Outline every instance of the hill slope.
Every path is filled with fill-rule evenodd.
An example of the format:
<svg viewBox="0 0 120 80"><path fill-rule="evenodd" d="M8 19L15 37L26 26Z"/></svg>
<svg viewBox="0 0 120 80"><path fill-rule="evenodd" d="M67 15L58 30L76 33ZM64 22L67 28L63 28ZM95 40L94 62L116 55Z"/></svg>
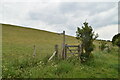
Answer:
<svg viewBox="0 0 120 80"><path fill-rule="evenodd" d="M62 42L63 38L62 35L59 35L55 33L45 31L39 30L28 28L21 27L17 26L7 25L3 25L3 48L6 44L8 46L6 47L14 48L12 47L16 48L18 47L19 49L19 46L22 51L23 49L23 52L19 54L33 53L33 49L32 51L34 45L36 45L37 49L38 48L40 49L36 52L40 52L38 53L42 55L47 54L52 54L54 50L54 45L57 44L58 44L60 48L62 46ZM66 43L69 44L69 43L76 44L77 42L78 41L74 38L69 36L66 36ZM27 50L26 52L26 48L29 48L28 52Z"/></svg>
<svg viewBox="0 0 120 80"><path fill-rule="evenodd" d="M94 59L84 64L81 64L73 55L72 59L70 59L63 61L52 61L48 63L46 62L48 58L54 51L54 45L57 44L59 45L59 54L61 49L62 43L62 35L59 35L55 33L39 30L10 25L3 24L2 27L3 33L2 31L3 39L2 45L3 49L3 57L2 55L3 63L3 77L7 78L10 77L17 78L15 77L28 78L39 78L43 77L48 78L55 78L53 77L60 78L68 78L66 77L73 78L117 78L118 76L118 57L117 48L111 48L111 52L109 53L105 52L100 52L98 48L98 41L94 42L96 46L96 48L93 52ZM69 44L78 44L78 42L75 38L70 36L66 36L66 43ZM36 47L36 57L34 58L32 57L33 53L33 48L34 44Z"/></svg>

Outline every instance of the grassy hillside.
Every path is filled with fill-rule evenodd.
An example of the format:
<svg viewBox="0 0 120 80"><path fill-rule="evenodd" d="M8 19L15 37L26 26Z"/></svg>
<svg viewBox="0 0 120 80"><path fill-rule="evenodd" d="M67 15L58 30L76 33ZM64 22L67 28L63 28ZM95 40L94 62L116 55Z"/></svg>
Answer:
<svg viewBox="0 0 120 80"><path fill-rule="evenodd" d="M103 52L98 49L99 43L100 42L96 41L94 43L96 47L94 51L92 52L93 56L93 58L89 61L83 64L82 65L75 55L66 60L59 60L48 62L47 61L50 56L54 51L54 45L57 44L59 45L59 54L60 54L62 43L62 35L59 35L55 33L39 30L27 28L16 26L9 25L3 24L2 27L3 31L2 33L3 37L2 48L3 52L2 57L3 62L2 67L2 72L4 78L15 78L19 77L24 78L117 78L118 76L118 56L117 47L114 47L110 44L112 43L108 43L111 47L111 52L109 53L105 51L103 51ZM69 44L79 44L76 38L70 36L66 36L66 43ZM36 45L36 54L35 58L31 57L33 56L33 46Z"/></svg>

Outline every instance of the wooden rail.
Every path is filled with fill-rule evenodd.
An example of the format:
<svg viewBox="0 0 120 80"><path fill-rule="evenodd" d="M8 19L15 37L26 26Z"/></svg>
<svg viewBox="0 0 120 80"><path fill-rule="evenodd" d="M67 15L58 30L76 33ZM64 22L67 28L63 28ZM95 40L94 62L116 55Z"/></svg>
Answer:
<svg viewBox="0 0 120 80"><path fill-rule="evenodd" d="M66 47L78 47L78 45L66 45Z"/></svg>

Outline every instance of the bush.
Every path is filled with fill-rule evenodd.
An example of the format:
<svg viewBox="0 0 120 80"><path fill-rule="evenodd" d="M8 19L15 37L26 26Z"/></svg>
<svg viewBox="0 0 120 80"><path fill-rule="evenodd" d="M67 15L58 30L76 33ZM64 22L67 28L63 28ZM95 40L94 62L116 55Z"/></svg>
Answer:
<svg viewBox="0 0 120 80"><path fill-rule="evenodd" d="M81 30L78 26L76 33L77 37L76 38L80 40L82 43L83 50L85 51L82 55L81 57L84 58L85 56L85 58L89 58L89 57L91 53L94 49L93 41L98 37L98 34L95 35L91 26L88 26L88 23L87 22L83 23L84 25L84 27L83 25ZM83 60L85 59L81 59ZM84 57L83 56L84 54Z"/></svg>
<svg viewBox="0 0 120 80"><path fill-rule="evenodd" d="M120 33L116 34L115 36L113 36L112 40L112 44L115 45L117 45L120 49Z"/></svg>

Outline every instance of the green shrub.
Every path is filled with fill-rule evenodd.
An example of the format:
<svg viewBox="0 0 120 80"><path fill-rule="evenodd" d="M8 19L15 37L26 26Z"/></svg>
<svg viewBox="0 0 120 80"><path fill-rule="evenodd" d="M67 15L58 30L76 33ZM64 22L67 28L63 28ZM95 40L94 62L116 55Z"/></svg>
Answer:
<svg viewBox="0 0 120 80"><path fill-rule="evenodd" d="M82 43L83 50L86 52L82 52L85 54L82 54L81 61L85 59L85 58L89 58L89 57L91 53L94 49L93 41L98 37L98 34L95 35L91 26L90 27L87 22L83 23L84 25L84 27L83 25L81 30L78 26L76 33L77 37L76 38L80 40Z"/></svg>

